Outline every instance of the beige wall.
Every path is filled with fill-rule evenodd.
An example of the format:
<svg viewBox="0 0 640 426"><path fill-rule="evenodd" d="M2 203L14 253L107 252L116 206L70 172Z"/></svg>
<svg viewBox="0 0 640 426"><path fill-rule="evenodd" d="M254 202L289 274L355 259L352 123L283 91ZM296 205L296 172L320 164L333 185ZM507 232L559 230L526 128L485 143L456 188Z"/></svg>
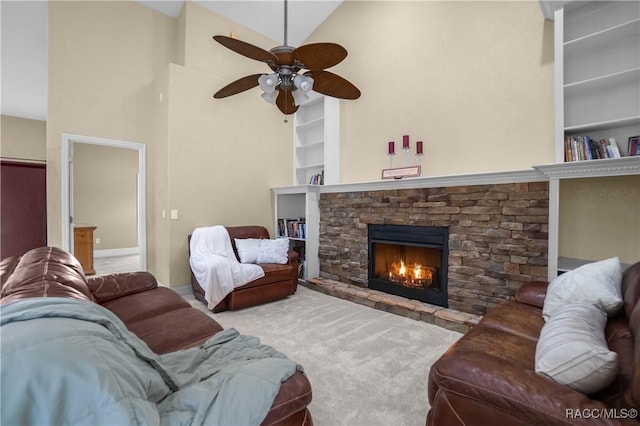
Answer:
<svg viewBox="0 0 640 426"><path fill-rule="evenodd" d="M58 246L61 242L60 191L60 140L63 133L76 134L137 142L147 144L148 267L164 284L177 285L189 283L189 272L186 236L197 226L256 224L272 227L273 208L269 187L290 184L292 157L292 128L275 108L261 101L257 90L222 100L213 100L213 93L231 81L266 66L228 51L211 39L212 35L237 31L238 26L190 2L181 19L173 20L133 2L52 2L49 12L50 43L49 52L49 121L47 155L52 164L48 171L49 223L49 240ZM207 58L202 65L189 68L169 64L183 61L198 64L198 56ZM261 36L251 36L266 46L274 43ZM171 209L178 210L179 220L169 220ZM190 39L205 37L207 42L189 43ZM178 47L175 40L185 39L185 46Z"/></svg>
<svg viewBox="0 0 640 426"><path fill-rule="evenodd" d="M640 218L638 214L640 205L640 176L634 176L562 180L560 186L559 255L563 257L591 260L600 260L618 255L623 263L636 263L640 258Z"/></svg>
<svg viewBox="0 0 640 426"><path fill-rule="evenodd" d="M74 2L57 1L49 3L49 85L47 144L47 156L48 236L50 244L60 245L62 240L60 185L60 141L63 133L100 137L154 145L156 120L153 112L157 94L153 93L154 80L173 58L175 47L175 33L174 20L134 2ZM149 191L149 203L153 206L154 193Z"/></svg>
<svg viewBox="0 0 640 426"><path fill-rule="evenodd" d="M553 86L553 22L543 20L537 1L443 1L346 1L336 11L307 41L332 41L343 45L350 53L343 62L330 70L346 78L361 89L363 95L356 101L341 101L341 177L344 182L379 180L381 168L388 167L387 141L401 141L402 134L410 134L412 143L422 139L425 144L423 166L425 176L524 169L532 165L553 162L554 129Z"/></svg>
<svg viewBox="0 0 640 426"><path fill-rule="evenodd" d="M25 160L46 161L47 157L46 152L46 122L44 121L21 118L10 116L2 115L0 127L2 129L0 145L0 154L3 158Z"/></svg>
<svg viewBox="0 0 640 426"><path fill-rule="evenodd" d="M99 238L101 242L94 245L95 250L116 249L138 247L137 228L137 196L138 150L109 147L89 144L74 143L74 179L73 183L74 223L98 227L94 232L94 238Z"/></svg>

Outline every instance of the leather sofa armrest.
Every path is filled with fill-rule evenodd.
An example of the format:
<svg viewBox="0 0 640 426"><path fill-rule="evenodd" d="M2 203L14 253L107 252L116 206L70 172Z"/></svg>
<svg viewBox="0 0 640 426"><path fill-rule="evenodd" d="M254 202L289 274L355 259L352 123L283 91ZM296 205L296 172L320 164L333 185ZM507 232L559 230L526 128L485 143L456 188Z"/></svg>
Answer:
<svg viewBox="0 0 640 426"><path fill-rule="evenodd" d="M96 302L100 304L114 299L137 293L158 287L157 281L153 275L147 272L134 272L130 273L122 273L114 274L87 279L89 288L93 295Z"/></svg>
<svg viewBox="0 0 640 426"><path fill-rule="evenodd" d="M295 251L293 250L289 250L287 254L288 256L288 263L297 262L298 262L299 258L299 254Z"/></svg>
<svg viewBox="0 0 640 426"><path fill-rule="evenodd" d="M515 298L518 302L528 304L539 308L543 308L547 290L548 282L536 281L532 281L526 283L519 288L516 294Z"/></svg>

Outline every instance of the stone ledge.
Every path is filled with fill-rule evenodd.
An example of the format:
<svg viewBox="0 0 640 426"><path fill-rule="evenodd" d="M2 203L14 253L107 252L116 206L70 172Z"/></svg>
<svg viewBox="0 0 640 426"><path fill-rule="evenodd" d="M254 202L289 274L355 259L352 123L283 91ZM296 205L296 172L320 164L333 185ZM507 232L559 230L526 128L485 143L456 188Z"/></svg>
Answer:
<svg viewBox="0 0 640 426"><path fill-rule="evenodd" d="M300 281L301 285L316 291L376 309L436 325L451 330L466 333L481 320L482 316L463 312L397 296L374 290L323 278L312 278L307 281Z"/></svg>

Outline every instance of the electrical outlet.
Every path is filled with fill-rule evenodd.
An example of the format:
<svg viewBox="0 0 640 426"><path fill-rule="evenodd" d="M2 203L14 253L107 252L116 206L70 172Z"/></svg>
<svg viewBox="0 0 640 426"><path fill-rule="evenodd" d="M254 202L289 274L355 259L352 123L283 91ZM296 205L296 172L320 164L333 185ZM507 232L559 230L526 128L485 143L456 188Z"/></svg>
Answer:
<svg viewBox="0 0 640 426"><path fill-rule="evenodd" d="M95 244L99 244L101 243L101 239L100 238L96 238L95 240Z"/></svg>

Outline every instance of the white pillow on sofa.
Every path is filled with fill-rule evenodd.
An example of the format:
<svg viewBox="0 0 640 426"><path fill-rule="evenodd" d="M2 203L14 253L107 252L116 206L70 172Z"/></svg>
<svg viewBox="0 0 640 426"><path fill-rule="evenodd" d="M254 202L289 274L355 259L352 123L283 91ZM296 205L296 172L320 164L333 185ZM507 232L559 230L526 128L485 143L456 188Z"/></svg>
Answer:
<svg viewBox="0 0 640 426"><path fill-rule="evenodd" d="M608 386L616 377L618 373L618 357L617 353L608 349L604 331L607 320L607 313L601 308L593 304L585 303L573 303L565 306L554 314L543 326L536 348L535 359L535 371L549 377L556 382L570 387L585 394L591 394Z"/></svg>
<svg viewBox="0 0 640 426"><path fill-rule="evenodd" d="M269 263L284 264L288 263L289 238L279 238L274 240L270 239L265 239L261 240L257 257L256 263L260 264L263 263Z"/></svg>
<svg viewBox="0 0 640 426"><path fill-rule="evenodd" d="M584 303L597 304L610 316L616 314L621 308L623 304L621 291L622 269L618 256L601 261L587 264L559 276L549 284L543 307L543 318L547 321L559 310L568 304L580 302Z"/></svg>
<svg viewBox="0 0 640 426"><path fill-rule="evenodd" d="M261 239L240 239L234 238L235 246L239 255L241 263L250 263L255 264L257 260L259 249Z"/></svg>

